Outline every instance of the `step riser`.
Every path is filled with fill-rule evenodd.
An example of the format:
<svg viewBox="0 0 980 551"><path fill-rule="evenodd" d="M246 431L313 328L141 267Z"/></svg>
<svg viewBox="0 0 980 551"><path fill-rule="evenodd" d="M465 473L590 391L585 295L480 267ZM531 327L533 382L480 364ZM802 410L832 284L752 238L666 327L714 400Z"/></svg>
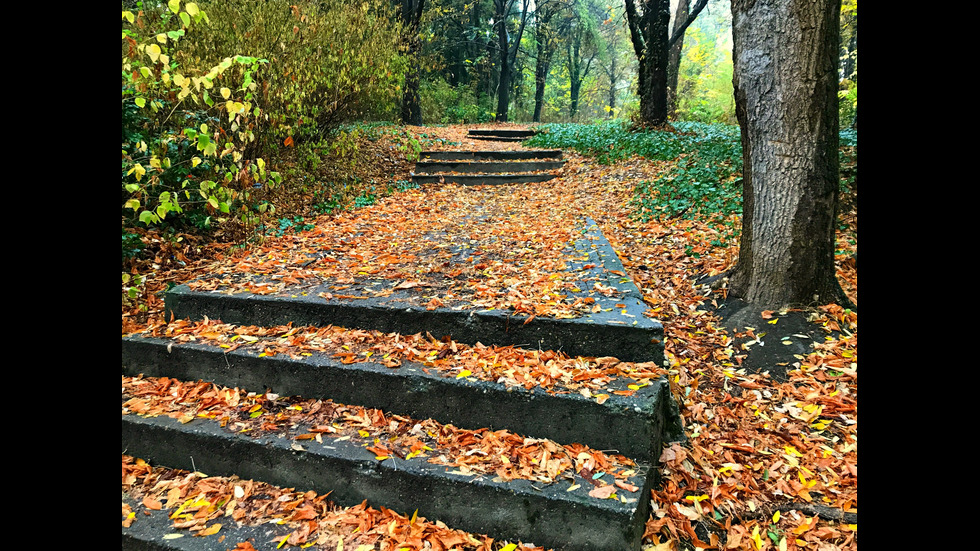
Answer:
<svg viewBox="0 0 980 551"><path fill-rule="evenodd" d="M629 481L642 489L630 495L639 501L630 504L588 497L586 487L567 493L570 482L560 481L550 485L517 480L503 483L448 473L446 467L421 461L377 460L357 444L324 439L324 445L303 443L304 451L290 449L291 440L275 437L254 438L226 431L211 421L194 421L184 425L167 417L145 418L127 415L122 417L122 452L161 466L198 471L217 476L236 475L302 491L331 492L330 499L341 506L354 506L365 500L372 506L383 506L402 513L418 510L419 516L440 520L455 528L570 550L637 550L649 509L649 492L653 481L638 475Z"/></svg>
<svg viewBox="0 0 980 551"><path fill-rule="evenodd" d="M520 175L516 174L494 175L481 175L443 175L443 183L457 184L462 185L503 185L545 182L557 177L549 174ZM416 175L411 176L414 183L424 184L439 183L440 175Z"/></svg>
<svg viewBox="0 0 980 551"><path fill-rule="evenodd" d="M340 403L370 407L418 419L432 419L466 429L505 429L534 438L546 438L565 443L581 443L600 450L612 450L635 459L655 462L659 456L667 402L672 400L666 380L654 380L631 396L611 395L602 405L579 394L550 394L537 390L533 392L493 382L466 380L426 373L418 363L404 362L397 370L369 362L348 364L320 355L295 360L284 357L258 357L255 352L238 350L227 353L218 347L190 344L169 345L167 340L127 337L122 340L122 374L177 378L181 380L204 380L228 387L270 390L282 396L298 395L312 399L330 399Z"/></svg>
<svg viewBox="0 0 980 551"><path fill-rule="evenodd" d="M497 173L533 172L538 171L559 169L564 166L564 162L543 161L535 162L432 162L420 161L415 164L415 172L429 174L447 172L482 173L480 174Z"/></svg>
<svg viewBox="0 0 980 551"><path fill-rule="evenodd" d="M468 137L472 138L479 137L510 138L517 138L524 139L532 137L538 133L532 130L516 130L494 129L488 129L484 130L478 129L472 129L468 131Z"/></svg>
<svg viewBox="0 0 980 551"><path fill-rule="evenodd" d="M562 155L562 150L536 150L528 151L425 151L420 153L420 159L424 160L428 159L437 160L520 160L543 159L561 159Z"/></svg>

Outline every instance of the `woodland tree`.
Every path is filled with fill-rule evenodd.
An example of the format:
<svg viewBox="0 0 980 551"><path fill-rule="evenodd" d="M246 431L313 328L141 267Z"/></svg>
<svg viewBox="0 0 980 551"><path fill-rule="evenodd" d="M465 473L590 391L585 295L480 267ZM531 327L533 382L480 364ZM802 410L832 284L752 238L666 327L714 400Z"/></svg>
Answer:
<svg viewBox="0 0 980 551"><path fill-rule="evenodd" d="M499 122L506 122L508 118L508 111L513 74L513 69L521 40L529 15L528 8L531 0L522 0L522 7L516 35L512 41L509 35L507 23L516 0L493 0L495 9L494 21L498 31L498 41L499 59L498 102L495 120Z"/></svg>
<svg viewBox="0 0 980 551"><path fill-rule="evenodd" d="M418 126L422 125L422 119L419 92L420 71L419 64L419 52L420 48L419 25L426 0L402 0L399 12L399 18L405 29L407 50L409 61L412 65L406 73L401 110L402 123Z"/></svg>
<svg viewBox="0 0 980 551"><path fill-rule="evenodd" d="M540 122L541 114L544 102L544 95L547 78L552 62L553 55L558 45L560 36L565 34L567 27L568 20L560 20L555 17L569 6L563 0L538 0L534 14L533 27L533 36L536 48L535 65L535 104L532 118L533 122Z"/></svg>
<svg viewBox="0 0 980 551"><path fill-rule="evenodd" d="M699 0L680 26L676 26L673 35L669 34L670 10L669 0L625 0L628 24L634 51L639 62L638 85L638 94L640 98L640 118L643 124L657 126L666 122L668 115L668 55L671 45L679 39L690 24L707 4L708 0Z"/></svg>
<svg viewBox="0 0 980 551"><path fill-rule="evenodd" d="M834 273L835 222L839 188L839 125L837 104L840 0L732 0L734 51L734 93L743 149L743 212L739 259L730 278L730 293L750 303L767 308L831 303L848 304Z"/></svg>
<svg viewBox="0 0 980 551"><path fill-rule="evenodd" d="M595 61L599 55L601 38L597 33L595 17L589 10L589 6L582 2L576 1L570 19L569 30L566 36L566 61L569 75L570 93L570 106L569 117L574 119L578 110L579 100L582 84L590 72Z"/></svg>

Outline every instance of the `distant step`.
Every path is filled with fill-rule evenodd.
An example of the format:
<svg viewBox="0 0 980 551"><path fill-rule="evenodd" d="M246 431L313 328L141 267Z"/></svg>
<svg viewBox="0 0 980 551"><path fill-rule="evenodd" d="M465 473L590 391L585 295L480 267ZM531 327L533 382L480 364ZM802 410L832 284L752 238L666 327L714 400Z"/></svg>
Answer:
<svg viewBox="0 0 980 551"><path fill-rule="evenodd" d="M469 129L467 137L471 139L487 140L492 141L522 141L532 137L538 133L533 130L511 129Z"/></svg>
<svg viewBox="0 0 980 551"><path fill-rule="evenodd" d="M562 150L518 150L514 151L502 150L488 150L486 151L424 151L420 153L420 160L469 160L473 161L512 160L545 159L562 159Z"/></svg>
<svg viewBox="0 0 980 551"><path fill-rule="evenodd" d="M578 282L578 287L567 292L568 300L580 299L594 305L592 310L572 319L537 316L532 319L506 310L476 308L464 300L435 307L427 305L422 288L398 288L398 280L375 280L354 283L344 290L344 297L333 296L332 281L306 282L300 294L285 286L281 291L263 295L246 292L195 291L188 285L179 285L167 292L165 300L167 318L200 320L206 317L232 324L271 326L292 323L298 325L337 326L410 334L428 331L437 338L448 336L461 343L508 346L560 351L572 356L613 356L625 361L664 363L663 326L658 320L645 316L646 307L639 290L626 274L616 253L594 222L588 218L582 235L568 249L568 269Z"/></svg>
<svg viewBox="0 0 980 551"><path fill-rule="evenodd" d="M415 172L421 174L435 174L451 172L488 174L499 173L533 172L559 169L564 166L564 161L464 161L418 161L415 166Z"/></svg>
<svg viewBox="0 0 980 551"><path fill-rule="evenodd" d="M355 506L366 500L370 506L382 506L406 515L416 510L418 515L467 531L487 534L497 538L518 539L564 550L637 550L650 510L650 491L654 486L657 470L652 464L640 462L617 478L608 473L570 473L549 483L522 479L503 480L498 476L470 472L429 462L425 457L398 459L365 449L373 444L370 438L349 438L295 439L313 427L298 426L286 432L243 433L212 419L177 420L166 416L141 417L131 413L121 415L121 448L124 454L140 458L153 465L201 472L214 476L234 476L326 495L340 506ZM617 493L612 496L600 497L588 495L599 477ZM153 549L171 549L159 540ZM132 549L141 549L138 542L130 542Z"/></svg>
<svg viewBox="0 0 980 551"><path fill-rule="evenodd" d="M502 185L544 182L554 179L555 175L546 174L435 174L421 175L417 174L412 176L412 182L423 184L445 183L463 185Z"/></svg>

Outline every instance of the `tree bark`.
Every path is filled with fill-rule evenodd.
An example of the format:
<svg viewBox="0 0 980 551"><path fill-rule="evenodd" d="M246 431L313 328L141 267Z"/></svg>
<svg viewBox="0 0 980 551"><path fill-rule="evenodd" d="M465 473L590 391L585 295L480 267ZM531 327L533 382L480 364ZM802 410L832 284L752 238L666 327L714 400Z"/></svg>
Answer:
<svg viewBox="0 0 980 551"><path fill-rule="evenodd" d="M669 0L653 0L647 3L649 14L649 23L644 30L644 41L646 48L640 64L640 71L644 74L643 81L644 88L640 90L640 118L648 124L657 126L666 123L668 114L667 93L668 28L670 16Z"/></svg>
<svg viewBox="0 0 980 551"><path fill-rule="evenodd" d="M736 115L740 125L743 150L743 212L739 259L730 279L730 293L750 303L769 308L848 302L834 274L835 224L839 185L837 86L840 0L732 0L734 80Z"/></svg>

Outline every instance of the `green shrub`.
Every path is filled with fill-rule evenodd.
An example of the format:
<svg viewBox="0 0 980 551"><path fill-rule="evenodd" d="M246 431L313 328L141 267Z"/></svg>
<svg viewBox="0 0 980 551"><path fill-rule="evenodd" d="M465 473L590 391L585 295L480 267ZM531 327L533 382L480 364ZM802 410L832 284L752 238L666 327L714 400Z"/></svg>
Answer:
<svg viewBox="0 0 980 551"><path fill-rule="evenodd" d="M406 62L399 53L400 27L391 16L391 5L383 0L369 0L352 7L346 0L302 1L233 0L198 4L171 0L165 3L138 4L136 12L122 9L122 202L124 222L205 227L234 218L250 226L275 209L270 201L272 190L283 183L280 174L267 165L265 159L281 159L284 148L306 144L304 169L315 170L319 162L312 147L329 139L341 121L386 113L395 109ZM334 150L350 146L342 135Z"/></svg>
<svg viewBox="0 0 980 551"><path fill-rule="evenodd" d="M271 62L256 75L269 126L269 135L260 136L258 142L266 146L282 144L291 137L292 143L322 139L340 123L357 119L391 116L398 107L400 87L408 63L400 51L401 29L392 13L391 4L385 0L367 0L353 4L347 0L214 0L203 3L211 19L207 34L188 38L183 56L209 64L233 51L243 51Z"/></svg>
<svg viewBox="0 0 980 551"><path fill-rule="evenodd" d="M468 124L480 122L489 122L492 118L492 114L489 110L489 103L479 101L470 87L466 86L453 87L442 78L437 77L433 80L424 80L420 85L420 98L423 120L427 124Z"/></svg>
<svg viewBox="0 0 980 551"><path fill-rule="evenodd" d="M201 215L204 226L210 222L210 216L230 215L236 203L247 202L253 187L278 182L278 174L267 170L263 159L247 155L263 120L253 76L267 60L232 54L209 66L183 66L178 60L186 37L201 32L209 17L197 4L170 0L166 5L155 4L134 13L125 9L122 14L122 209L130 223L159 224L171 216L190 210Z"/></svg>

